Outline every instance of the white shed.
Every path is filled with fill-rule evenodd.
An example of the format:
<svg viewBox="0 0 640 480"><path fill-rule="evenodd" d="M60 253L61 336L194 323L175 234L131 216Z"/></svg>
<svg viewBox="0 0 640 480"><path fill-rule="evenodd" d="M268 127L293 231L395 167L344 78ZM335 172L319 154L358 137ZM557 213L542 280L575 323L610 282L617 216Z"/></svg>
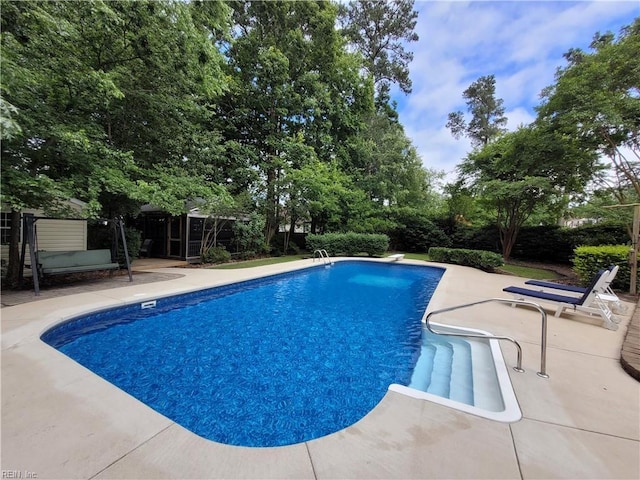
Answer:
<svg viewBox="0 0 640 480"><path fill-rule="evenodd" d="M87 250L87 221L81 219L75 220L47 218L41 218L36 222L38 245L39 250L58 251ZM11 213L3 209L0 213L0 257L3 263L8 262L9 250L9 243L11 224ZM68 201L72 209L80 213L86 205L83 201L72 199ZM39 210L27 209L22 213L30 213L38 217L45 217L44 212ZM20 249L22 248L23 234L21 220L20 225Z"/></svg>

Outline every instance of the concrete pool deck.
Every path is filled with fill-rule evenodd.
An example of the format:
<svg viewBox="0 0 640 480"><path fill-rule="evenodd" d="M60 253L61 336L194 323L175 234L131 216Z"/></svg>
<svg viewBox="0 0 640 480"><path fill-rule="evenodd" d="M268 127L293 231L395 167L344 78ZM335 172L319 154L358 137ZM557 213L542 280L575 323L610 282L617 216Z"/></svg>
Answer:
<svg viewBox="0 0 640 480"><path fill-rule="evenodd" d="M312 264L310 259L295 262L240 270L183 269L165 268L153 272L182 275L169 280L87 292L24 303L2 309L2 421L1 466L4 478L333 478L412 478L581 478L640 479L640 384L621 369L620 350L635 305L627 303L628 314L623 316L618 331L603 329L598 320L579 315L549 316L547 363L548 379L540 378L540 314L534 310L491 303L438 316L438 322L476 328L516 338L523 346L525 374L508 369L523 416L517 423L500 423L389 391L377 407L353 426L325 437L292 446L271 448L248 448L223 445L198 437L40 341L39 336L49 327L78 314L304 267ZM428 311L495 297L508 298L501 289L509 285L524 286L524 278L486 273L466 267L439 264L447 269L430 303ZM505 342L501 348L508 367L515 366L515 347Z"/></svg>

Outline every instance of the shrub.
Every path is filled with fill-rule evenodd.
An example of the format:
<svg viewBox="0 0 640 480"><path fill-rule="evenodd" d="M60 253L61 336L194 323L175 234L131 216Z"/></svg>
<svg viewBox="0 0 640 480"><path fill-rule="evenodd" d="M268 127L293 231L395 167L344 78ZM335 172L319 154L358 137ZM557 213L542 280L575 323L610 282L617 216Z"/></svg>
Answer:
<svg viewBox="0 0 640 480"><path fill-rule="evenodd" d="M209 248L202 256L202 263L227 263L231 258L231 254L222 246Z"/></svg>
<svg viewBox="0 0 640 480"><path fill-rule="evenodd" d="M345 234L331 233L320 235L309 234L306 239L307 250L314 251L320 249L325 249L331 256L340 255L353 256L357 254L365 253L371 256L381 256L388 249L389 241L389 237L381 234L362 234L350 232Z"/></svg>
<svg viewBox="0 0 640 480"><path fill-rule="evenodd" d="M576 246L585 245L626 244L629 240L625 225L618 223L605 223L607 224L588 225L576 228L568 228L556 226L526 226L521 228L511 254L514 258L539 262L552 262L570 264ZM475 227L457 224L453 227L449 227L449 237L452 241L452 247L492 251L497 253L501 252L498 229L494 226Z"/></svg>
<svg viewBox="0 0 640 480"><path fill-rule="evenodd" d="M457 249L438 247L433 247L429 249L428 254L431 260L437 262L448 263L474 267L489 272L495 271L495 268L502 266L504 262L501 256L497 253L481 250Z"/></svg>
<svg viewBox="0 0 640 480"><path fill-rule="evenodd" d="M580 246L613 245L620 245L627 244L630 240L626 225L622 223L602 223L604 224L586 225L573 229L568 229L571 233L574 248Z"/></svg>
<svg viewBox="0 0 640 480"><path fill-rule="evenodd" d="M114 245L114 235L117 235L117 240L118 250L116 253L117 258L114 260L122 266L126 266L126 259L122 242L121 232L118 228L114 229L113 223L107 226L94 222L88 222L88 232L87 250L100 249L112 249ZM124 230L130 262L139 257L139 253L142 243L141 232L132 227L125 226Z"/></svg>
<svg viewBox="0 0 640 480"><path fill-rule="evenodd" d="M571 257L575 246L573 238L574 229L562 228L556 225L550 226L532 226L522 227L518 235L514 246L511 253L512 257L524 260L552 263L569 263Z"/></svg>
<svg viewBox="0 0 640 480"><path fill-rule="evenodd" d="M450 247L452 244L451 240L438 225L427 219L420 219L409 226L399 227L393 230L390 235L395 250L411 252L427 252L429 248L433 246Z"/></svg>
<svg viewBox="0 0 640 480"><path fill-rule="evenodd" d="M265 244L264 235L265 221L263 217L253 212L247 222L239 221L234 222L233 228L234 238L240 252L246 251L264 253L269 251L269 246Z"/></svg>
<svg viewBox="0 0 640 480"><path fill-rule="evenodd" d="M499 232L496 226L475 227L457 224L450 235L452 242L452 247L456 248L488 251L498 253L502 252L499 241Z"/></svg>
<svg viewBox="0 0 640 480"><path fill-rule="evenodd" d="M603 245L601 246L581 246L576 248L574 252L573 264L573 268L575 272L579 277L582 284L586 285L598 271L611 265L619 265L619 270L611 287L615 289L628 289L630 283L629 246L625 245ZM640 275L637 281L640 281Z"/></svg>

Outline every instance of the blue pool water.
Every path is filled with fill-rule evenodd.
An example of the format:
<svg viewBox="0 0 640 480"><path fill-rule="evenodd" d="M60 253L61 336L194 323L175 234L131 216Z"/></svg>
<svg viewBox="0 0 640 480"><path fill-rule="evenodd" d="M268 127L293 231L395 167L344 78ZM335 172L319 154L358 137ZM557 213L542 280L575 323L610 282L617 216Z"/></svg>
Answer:
<svg viewBox="0 0 640 480"><path fill-rule="evenodd" d="M247 446L275 446L293 444L333 433L355 423L375 407L392 383L408 385L421 350L421 318L444 270L429 267L345 260L327 268L323 266L160 300L153 309L142 309L140 304L84 316L55 327L44 334L43 340L159 412L198 435L222 443Z"/></svg>

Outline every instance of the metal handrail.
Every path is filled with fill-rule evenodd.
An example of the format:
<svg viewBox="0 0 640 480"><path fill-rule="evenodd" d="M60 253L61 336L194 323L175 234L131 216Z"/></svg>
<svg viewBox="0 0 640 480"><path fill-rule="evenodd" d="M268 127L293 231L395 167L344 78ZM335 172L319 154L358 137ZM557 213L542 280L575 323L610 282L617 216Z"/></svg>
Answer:
<svg viewBox="0 0 640 480"><path fill-rule="evenodd" d="M316 253L318 253L320 258L323 259L323 263L327 264L326 263L326 259L330 261L330 258L326 249L315 249L313 255L313 261L315 262L316 257Z"/></svg>
<svg viewBox="0 0 640 480"><path fill-rule="evenodd" d="M517 366L513 367L515 371L524 372L522 368L522 351L521 347L517 341L511 337L479 334L447 333L434 331L431 327L430 322L430 318L434 315L477 305L493 302L513 304L526 305L536 308L541 314L542 322L541 353L541 365L540 370L537 375L544 378L550 378L546 371L546 354L547 332L547 315L543 308L539 305L529 301L510 299L493 298L485 300L459 305L430 312L425 319L427 329L432 333L438 335L446 335L462 337L493 338L499 340L506 340L512 342L517 348Z"/></svg>

